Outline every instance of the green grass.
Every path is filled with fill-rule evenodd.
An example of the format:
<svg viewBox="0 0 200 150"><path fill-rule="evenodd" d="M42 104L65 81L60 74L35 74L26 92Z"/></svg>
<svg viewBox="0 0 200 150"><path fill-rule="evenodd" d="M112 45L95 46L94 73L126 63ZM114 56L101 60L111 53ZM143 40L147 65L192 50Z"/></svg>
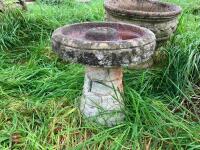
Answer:
<svg viewBox="0 0 200 150"><path fill-rule="evenodd" d="M180 23L176 33L162 50L166 52L169 56L166 66L162 68L135 71L124 69L124 77L125 93L124 98L126 106L126 120L124 124L111 128L102 127L83 119L77 107L79 99L81 95L84 77L84 67L80 65L70 64L62 61L52 52L50 39L52 31L58 27L67 24L88 21L102 21L104 17L103 5L102 1L94 0L90 5L82 5L71 1L67 2L63 5L29 5L29 12L11 11L1 14L0 39L0 149L67 149L147 149L200 149L200 114L199 110L200 90L200 24L199 2L196 0L167 0L176 3L183 7L183 14L180 19Z"/></svg>

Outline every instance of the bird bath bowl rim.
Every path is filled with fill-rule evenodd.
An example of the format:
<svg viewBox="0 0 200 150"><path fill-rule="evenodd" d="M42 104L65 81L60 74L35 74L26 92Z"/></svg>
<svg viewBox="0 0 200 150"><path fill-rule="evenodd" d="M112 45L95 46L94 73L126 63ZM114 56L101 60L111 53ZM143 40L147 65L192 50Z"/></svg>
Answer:
<svg viewBox="0 0 200 150"><path fill-rule="evenodd" d="M127 23L107 22L84 22L82 23L77 23L63 26L55 30L52 35L52 40L56 42L60 42L62 45L66 46L80 49L95 50L114 50L131 48L140 47L154 42L156 38L153 32L146 28L135 25L127 24ZM66 29L74 28L79 27L89 26L91 25L96 25L97 27L102 26L104 25L109 27L113 25L116 26L118 26L117 25L131 28L139 31L134 32L136 33L140 33L140 35L138 37L125 40L109 41L97 41L81 39L82 38L78 39L77 37L73 37L69 36L65 33L64 33Z"/></svg>
<svg viewBox="0 0 200 150"><path fill-rule="evenodd" d="M103 67L109 68L116 67L127 67L131 65L137 65L142 64L146 62L151 59L155 49L156 42L156 38L153 32L148 29L137 26L124 23L108 22L94 22L92 23L80 23L71 25L67 25L58 29L53 32L52 39L52 47L55 52L64 60L71 61L69 62L82 64L90 66ZM132 31L137 31L138 33L142 33L140 37L127 40L120 40L114 41L112 37L110 41L94 41L89 39L85 40L85 36L90 30L83 28L83 26L87 26L89 25L89 29L93 28L95 24L97 28L98 27L102 27L102 25L108 27L112 26L119 27L119 32L120 30L119 36L123 36L127 34L132 33ZM105 35L100 32L96 33L100 35L100 37ZM64 30L67 33L63 33L63 28L64 29L70 29L68 30ZM75 27L74 28L71 33L71 27ZM92 34L88 34L93 36L94 34L92 30ZM81 29L76 28L77 26ZM90 25L93 25L92 28Z"/></svg>

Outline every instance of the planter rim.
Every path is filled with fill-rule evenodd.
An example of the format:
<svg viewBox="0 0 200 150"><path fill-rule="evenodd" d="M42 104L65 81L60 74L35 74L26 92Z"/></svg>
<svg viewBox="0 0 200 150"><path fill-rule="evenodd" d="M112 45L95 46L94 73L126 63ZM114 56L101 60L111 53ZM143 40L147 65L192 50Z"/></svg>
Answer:
<svg viewBox="0 0 200 150"><path fill-rule="evenodd" d="M168 19L176 17L182 12L182 8L181 7L174 4L172 4L164 2L152 1L148 1L148 3L150 3L161 6L162 7L166 7L166 6L172 9L172 11L168 11L164 12L160 11L161 12L152 12L141 10L130 10L122 8L117 7L113 5L109 4L110 0L105 0L104 5L105 8L108 13L115 14L124 17L128 17L132 16L137 17L153 19L156 18L164 19L164 18Z"/></svg>

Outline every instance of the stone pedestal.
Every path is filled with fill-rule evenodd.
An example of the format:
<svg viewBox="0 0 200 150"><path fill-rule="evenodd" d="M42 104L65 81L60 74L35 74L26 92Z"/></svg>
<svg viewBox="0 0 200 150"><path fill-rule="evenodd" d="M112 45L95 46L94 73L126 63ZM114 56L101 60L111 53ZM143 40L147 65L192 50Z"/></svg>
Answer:
<svg viewBox="0 0 200 150"><path fill-rule="evenodd" d="M123 100L121 96L121 94L123 91L122 76L123 78L122 69L120 68L109 68L91 67L87 67L85 77L85 79L83 91L83 95L81 99L80 109L86 118L91 119L103 125L109 126L113 126L122 123L124 119L123 109L124 107Z"/></svg>

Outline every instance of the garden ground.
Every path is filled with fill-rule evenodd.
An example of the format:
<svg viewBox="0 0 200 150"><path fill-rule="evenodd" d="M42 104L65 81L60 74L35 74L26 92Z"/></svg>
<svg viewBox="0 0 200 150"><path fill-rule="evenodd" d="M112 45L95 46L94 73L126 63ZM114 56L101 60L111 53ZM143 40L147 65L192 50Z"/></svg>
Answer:
<svg viewBox="0 0 200 150"><path fill-rule="evenodd" d="M124 74L125 93L124 98L126 106L126 120L123 124L110 128L99 126L94 123L83 120L77 107L78 101L81 95L84 77L84 67L80 65L70 64L59 59L51 50L51 32L60 26L67 24L88 21L103 21L104 17L103 0L92 0L91 4L81 4L71 1L61 5L55 5L40 3L28 6L28 12L12 11L8 11L0 15L1 20L0 33L0 149L96 149L162 149L200 149L200 113L199 109L200 105L200 70L200 4L199 0L167 0L183 6L183 10L178 29L174 36L170 40L161 50L167 53L168 58L165 66L161 68L154 68L136 71L125 69Z"/></svg>

